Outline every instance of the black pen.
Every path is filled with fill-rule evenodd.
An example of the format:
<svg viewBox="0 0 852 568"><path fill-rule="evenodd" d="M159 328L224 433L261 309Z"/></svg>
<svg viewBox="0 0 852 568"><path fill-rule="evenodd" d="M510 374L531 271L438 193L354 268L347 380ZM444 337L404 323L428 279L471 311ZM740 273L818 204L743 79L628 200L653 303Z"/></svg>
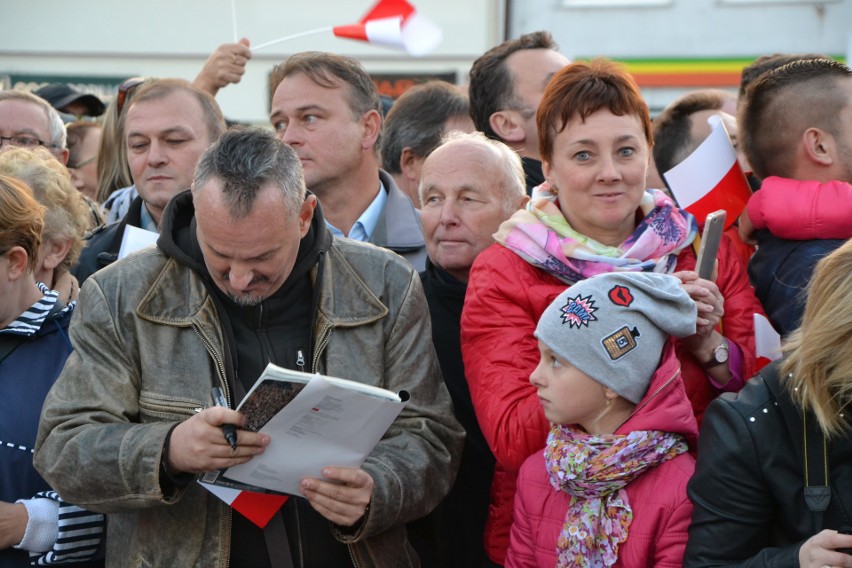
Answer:
<svg viewBox="0 0 852 568"><path fill-rule="evenodd" d="M226 440L231 446L233 450L237 450L237 439L236 426L232 424L222 424L222 429ZM212 394L215 405L220 407L229 408L226 400L220 387L212 387Z"/></svg>

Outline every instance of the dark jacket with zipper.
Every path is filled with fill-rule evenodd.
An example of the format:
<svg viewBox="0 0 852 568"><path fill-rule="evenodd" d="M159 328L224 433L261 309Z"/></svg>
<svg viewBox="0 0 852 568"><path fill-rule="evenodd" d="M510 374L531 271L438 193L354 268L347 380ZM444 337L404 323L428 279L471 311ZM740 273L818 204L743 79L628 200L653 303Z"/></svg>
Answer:
<svg viewBox="0 0 852 568"><path fill-rule="evenodd" d="M46 402L35 465L69 500L109 514L106 562L110 565L223 567L237 564L245 542L232 543L231 532L240 533L229 507L194 482L163 491L159 469L164 441L169 430L199 407L211 405L210 387L218 385L233 393L234 380L253 382L255 369L263 366L259 353L293 367L300 349L277 341L279 331L297 346L304 341L307 370L353 379L394 391L407 390L412 399L362 466L375 480L370 510L354 531L322 521L326 532L346 547L348 560L358 566L415 566L419 563L405 536L405 524L428 513L448 491L457 466L463 433L453 416L432 344L421 340L431 334L425 301L417 274L400 258L370 245L328 238L318 206L310 233L314 243L302 242L292 278L250 315L227 303L211 289L192 252L192 202L189 193L178 195L165 210L159 245L139 252L93 275L81 289L78 315L70 330L75 350ZM289 525L296 565L320 566L336 552L325 548L326 538L309 527L312 517L302 517L301 497L290 497L300 517ZM303 314L304 306L284 306L288 301L305 302L307 295L312 323L307 334L267 311L274 305L290 314ZM299 540L298 530L310 532L310 538Z"/></svg>
<svg viewBox="0 0 852 568"><path fill-rule="evenodd" d="M737 395L724 393L708 407L700 433L696 471L687 489L694 508L684 566L799 567L798 554L803 542L824 528L837 529L844 525L852 526L852 443L847 435L828 440L827 454L831 495L827 510L821 516L813 513L805 501L805 464L803 418L800 408L793 402L782 383L777 362L760 371ZM810 445L809 470L811 485L823 485L821 434ZM809 428L815 428L815 417L808 415Z"/></svg>
<svg viewBox="0 0 852 568"><path fill-rule="evenodd" d="M117 260L125 230L128 225L135 227L141 227L141 209L144 205L141 197L137 196L130 204L127 214L120 221L99 227L87 235L86 242L76 265L72 267L71 272L81 285L93 273Z"/></svg>

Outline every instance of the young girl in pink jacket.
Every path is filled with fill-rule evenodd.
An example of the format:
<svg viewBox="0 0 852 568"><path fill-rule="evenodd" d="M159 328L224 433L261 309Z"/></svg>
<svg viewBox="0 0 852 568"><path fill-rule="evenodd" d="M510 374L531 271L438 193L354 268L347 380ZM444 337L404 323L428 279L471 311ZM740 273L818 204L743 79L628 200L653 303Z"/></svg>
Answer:
<svg viewBox="0 0 852 568"><path fill-rule="evenodd" d="M526 459L519 476L506 567L646 567L674 567L682 564L692 509L685 488L694 468L694 458L687 452L697 438L697 425L680 376L680 367L669 336L688 336L695 332L696 307L676 277L657 273L611 272L583 280L560 294L541 316L535 333L540 351L540 362L531 376L545 414L552 426L545 449Z"/></svg>

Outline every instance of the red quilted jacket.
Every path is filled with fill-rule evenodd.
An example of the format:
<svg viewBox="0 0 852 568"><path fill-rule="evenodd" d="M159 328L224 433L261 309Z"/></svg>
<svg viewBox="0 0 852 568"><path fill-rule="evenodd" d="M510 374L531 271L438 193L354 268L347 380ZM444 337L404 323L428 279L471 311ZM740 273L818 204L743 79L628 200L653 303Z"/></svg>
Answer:
<svg viewBox="0 0 852 568"><path fill-rule="evenodd" d="M478 421L497 461L492 487L485 541L486 551L493 562L503 564L508 543L517 474L525 459L544 446L549 426L540 407L535 388L529 382L529 376L539 361L537 342L533 335L538 319L548 305L567 287L565 283L526 262L513 252L499 244L494 244L477 257L470 274L461 324L462 349L465 371ZM722 321L724 335L741 348L744 360L743 378L748 378L757 373L752 313L764 313L749 283L744 267L727 238L723 238L720 248L717 283L725 299L725 314ZM678 344L677 355L681 361L684 386L699 423L707 405L718 394L697 361ZM696 256L688 246L678 257L677 270L693 270Z"/></svg>

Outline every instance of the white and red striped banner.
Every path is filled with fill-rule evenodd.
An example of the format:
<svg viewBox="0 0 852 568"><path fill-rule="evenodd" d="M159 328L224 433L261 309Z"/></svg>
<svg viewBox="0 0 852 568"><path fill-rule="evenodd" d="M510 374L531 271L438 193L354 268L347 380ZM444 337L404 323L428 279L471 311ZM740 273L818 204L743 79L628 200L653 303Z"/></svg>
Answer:
<svg viewBox="0 0 852 568"><path fill-rule="evenodd" d="M405 0L380 0L357 24L337 26L333 28L334 36L365 41L379 45L405 49L410 55L421 56L433 51L442 40L442 30L425 17L417 13L416 9Z"/></svg>
<svg viewBox="0 0 852 568"><path fill-rule="evenodd" d="M727 213L726 228L735 222L745 208L751 194L751 190L738 162L736 153L721 118L716 114L707 119L711 127L711 134L686 159L663 175L679 205L694 215L702 227L707 214L723 208Z"/></svg>

